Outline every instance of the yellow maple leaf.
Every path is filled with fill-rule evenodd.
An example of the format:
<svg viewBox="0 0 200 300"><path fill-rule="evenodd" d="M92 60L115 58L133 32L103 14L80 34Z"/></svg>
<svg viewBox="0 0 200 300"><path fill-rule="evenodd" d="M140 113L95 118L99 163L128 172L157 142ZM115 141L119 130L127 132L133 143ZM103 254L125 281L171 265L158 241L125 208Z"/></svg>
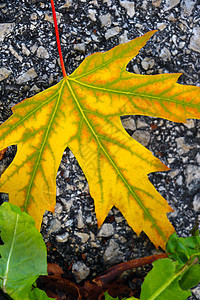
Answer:
<svg viewBox="0 0 200 300"><path fill-rule="evenodd" d="M0 128L0 150L10 145L17 145L17 153L12 163L4 173L0 182L0 190L9 194L9 201L21 207L22 210L27 212L36 220L36 228L40 227L45 210L53 211L55 206L56 192L56 176L64 149L68 146L76 157L88 181L91 195L94 199L96 215L99 227L103 223L110 209L114 206L120 210L129 224L138 235L142 230L147 234L156 247L160 246L164 249L168 238L174 230L166 215L171 209L167 203L148 180L148 173L168 170L168 168L152 155L152 153L129 136L121 125L120 116L125 115L144 115L164 118L178 122L185 122L187 118L200 118L200 88L192 86L185 86L175 83L181 74L145 75L137 75L126 71L126 66L145 44L155 31L152 31L134 40L116 47L104 53L96 53L86 58L73 74L65 77L61 82L31 98L25 100L13 107L13 114Z"/></svg>

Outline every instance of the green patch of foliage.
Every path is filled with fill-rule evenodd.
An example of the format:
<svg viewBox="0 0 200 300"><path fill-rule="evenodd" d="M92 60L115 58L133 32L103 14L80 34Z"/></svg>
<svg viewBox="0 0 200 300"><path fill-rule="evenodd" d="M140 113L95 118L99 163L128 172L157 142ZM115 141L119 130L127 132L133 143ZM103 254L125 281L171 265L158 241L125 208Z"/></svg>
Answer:
<svg viewBox="0 0 200 300"><path fill-rule="evenodd" d="M39 275L47 275L47 252L46 247L41 235L35 227L35 221L27 213L21 212L20 208L9 203L3 203L0 207L0 231L1 238L4 244L0 246L0 288L14 300L45 300L50 299L46 294L46 293L33 286Z"/></svg>

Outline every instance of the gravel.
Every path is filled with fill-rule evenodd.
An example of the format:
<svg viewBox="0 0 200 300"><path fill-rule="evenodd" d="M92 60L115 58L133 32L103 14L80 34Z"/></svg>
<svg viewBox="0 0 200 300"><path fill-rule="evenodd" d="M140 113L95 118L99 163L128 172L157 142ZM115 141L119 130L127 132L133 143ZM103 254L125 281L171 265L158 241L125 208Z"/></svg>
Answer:
<svg viewBox="0 0 200 300"><path fill-rule="evenodd" d="M157 32L135 58L128 64L127 71L149 75L178 72L184 74L179 78L179 83L200 86L200 3L196 0L141 0L135 1L99 0L55 0L62 47L67 74L71 74L79 65L85 57L97 51L106 51L119 44L141 35L150 30L157 29ZM116 207L111 210L102 227L98 230L93 201L90 196L88 184L82 171L71 151L65 149L57 177L57 202L54 215L46 211L43 221L42 233L46 242L50 242L63 257L63 259L69 266L72 262L72 273L77 282L89 278L93 278L111 265L131 259L157 253L154 247L143 232L138 238ZM5 121L11 114L11 107L26 98L30 97L60 81L62 76L57 52L50 1L25 0L7 1L1 0L0 7L0 89L1 94L0 105L0 122ZM156 156L172 170L167 172L150 174L149 178L156 188L175 211L168 215L179 236L187 237L196 221L200 221L200 150L200 122L196 120L190 120L185 124L178 124L163 119L140 116L128 116L122 118L122 124L129 134L148 148ZM11 161L16 151L16 147L10 147L1 164L2 172ZM191 299L200 299L199 288L195 288ZM7 199L5 195L1 195L3 200Z"/></svg>

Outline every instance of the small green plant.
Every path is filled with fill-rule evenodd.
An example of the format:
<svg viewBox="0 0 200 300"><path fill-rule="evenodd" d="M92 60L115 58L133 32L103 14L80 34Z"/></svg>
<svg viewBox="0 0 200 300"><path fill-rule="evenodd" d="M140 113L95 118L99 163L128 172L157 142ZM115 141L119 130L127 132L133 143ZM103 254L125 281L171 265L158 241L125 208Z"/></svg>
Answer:
<svg viewBox="0 0 200 300"><path fill-rule="evenodd" d="M39 275L47 275L47 253L46 246L41 235L35 227L35 221L27 213L21 212L20 208L10 203L3 203L0 207L0 231L1 239L4 244L0 246L0 288L14 300L46 300L50 299L45 292L35 287L35 282Z"/></svg>

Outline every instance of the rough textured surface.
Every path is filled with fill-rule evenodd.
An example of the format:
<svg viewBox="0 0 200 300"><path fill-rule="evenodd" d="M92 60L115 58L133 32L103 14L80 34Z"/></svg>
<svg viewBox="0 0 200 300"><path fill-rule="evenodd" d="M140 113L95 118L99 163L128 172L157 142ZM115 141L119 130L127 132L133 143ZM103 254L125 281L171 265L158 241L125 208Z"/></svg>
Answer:
<svg viewBox="0 0 200 300"><path fill-rule="evenodd" d="M200 5L198 0L140 0L136 1L100 0L55 0L57 14L66 69L68 74L77 68L86 55L99 51L105 51L120 43L125 42L153 29L159 30L141 51L139 55L130 62L128 66L129 71L142 74L153 74L169 72L182 72L179 82L185 84L191 84L200 86L200 41ZM52 246L61 254L68 265L72 264L72 273L78 282L86 278L92 278L113 264L135 258L153 254L156 250L144 234L137 237L119 211L115 207L111 210L102 227L98 231L93 202L90 196L87 182L76 160L70 150L66 149L63 155L57 178L57 203L54 215L47 212L44 217L42 232L46 242L51 242ZM12 1L2 1L0 5L0 122L6 120L11 113L10 108L15 104L57 83L62 77L58 57L51 12L50 1L34 0L16 0L14 7ZM188 236L196 221L200 221L200 190L199 186L200 178L200 122L196 120L190 120L185 124L178 124L165 120L139 116L128 116L122 118L122 123L129 134L149 148L160 160L172 169L167 172L148 175L150 179L157 189L166 199L175 211L168 216L179 235L184 237ZM1 164L1 172L10 163L17 147L9 147ZM192 300L200 298L199 289L195 288ZM6 195L2 195L2 199L6 199Z"/></svg>

